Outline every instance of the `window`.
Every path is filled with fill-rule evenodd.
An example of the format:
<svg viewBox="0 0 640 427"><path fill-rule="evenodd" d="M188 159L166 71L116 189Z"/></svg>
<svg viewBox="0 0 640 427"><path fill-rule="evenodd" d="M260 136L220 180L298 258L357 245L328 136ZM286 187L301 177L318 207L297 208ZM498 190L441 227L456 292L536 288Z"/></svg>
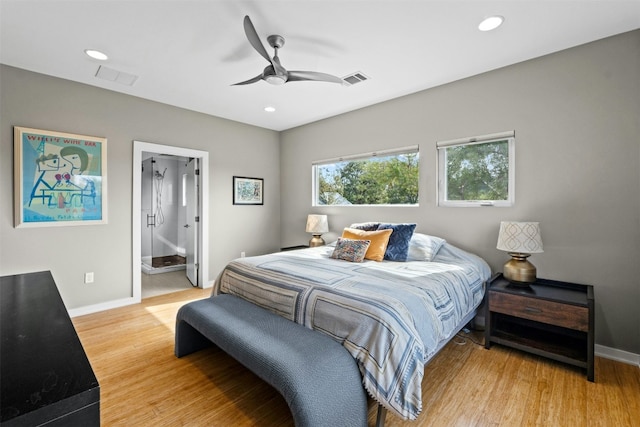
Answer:
<svg viewBox="0 0 640 427"><path fill-rule="evenodd" d="M439 175L438 192L438 202L440 206L512 206L514 201L515 149L515 142L514 131L504 133L437 143L438 153L438 171Z"/></svg>
<svg viewBox="0 0 640 427"><path fill-rule="evenodd" d="M334 205L418 205L418 183L419 157L418 146L353 156L316 162L313 163L313 206Z"/></svg>

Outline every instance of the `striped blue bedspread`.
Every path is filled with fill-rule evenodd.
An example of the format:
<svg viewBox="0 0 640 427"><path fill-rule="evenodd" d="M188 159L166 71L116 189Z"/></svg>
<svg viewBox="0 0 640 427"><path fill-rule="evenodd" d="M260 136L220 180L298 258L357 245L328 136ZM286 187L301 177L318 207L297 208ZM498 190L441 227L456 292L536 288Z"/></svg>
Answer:
<svg viewBox="0 0 640 427"><path fill-rule="evenodd" d="M437 351L439 343L451 339L465 316L477 308L483 298L484 284L490 277L490 269L484 260L445 242L432 262L373 262L353 263L329 258L334 248L327 246L239 259L230 262L218 277L214 286L213 295L220 293L234 294L309 328L323 332L342 344L358 362L366 390L382 405L404 419L416 419L422 409L421 385L425 364Z"/></svg>

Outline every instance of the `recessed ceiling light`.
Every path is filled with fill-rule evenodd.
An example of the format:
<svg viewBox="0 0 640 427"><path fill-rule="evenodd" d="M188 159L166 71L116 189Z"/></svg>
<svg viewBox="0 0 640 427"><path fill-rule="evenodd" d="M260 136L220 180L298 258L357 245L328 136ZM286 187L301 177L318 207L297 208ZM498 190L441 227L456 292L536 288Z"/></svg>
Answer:
<svg viewBox="0 0 640 427"><path fill-rule="evenodd" d="M268 106L264 108L264 111L271 113L271 112L275 112L276 110L276 108L272 106Z"/></svg>
<svg viewBox="0 0 640 427"><path fill-rule="evenodd" d="M85 54L94 59L104 61L108 59L108 56L104 53L100 51L92 49L85 49Z"/></svg>
<svg viewBox="0 0 640 427"><path fill-rule="evenodd" d="M497 16L491 16L485 19L479 24L478 29L481 31L489 31L493 30L497 28L504 22L504 18L501 16L495 15Z"/></svg>

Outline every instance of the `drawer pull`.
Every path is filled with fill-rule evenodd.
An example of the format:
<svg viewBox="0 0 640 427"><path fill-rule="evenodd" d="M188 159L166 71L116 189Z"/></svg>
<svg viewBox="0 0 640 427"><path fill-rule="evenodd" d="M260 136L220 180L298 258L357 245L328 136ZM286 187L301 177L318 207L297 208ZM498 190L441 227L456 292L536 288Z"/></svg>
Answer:
<svg viewBox="0 0 640 427"><path fill-rule="evenodd" d="M525 311L533 313L542 313L542 310L534 307L526 306L524 308Z"/></svg>

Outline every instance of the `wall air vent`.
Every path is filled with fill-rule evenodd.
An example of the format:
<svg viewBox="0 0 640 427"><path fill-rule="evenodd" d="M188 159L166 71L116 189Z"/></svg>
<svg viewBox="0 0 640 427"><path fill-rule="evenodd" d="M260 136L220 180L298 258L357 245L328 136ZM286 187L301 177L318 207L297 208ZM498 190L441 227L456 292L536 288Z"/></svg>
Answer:
<svg viewBox="0 0 640 427"><path fill-rule="evenodd" d="M360 72L356 72L351 74L344 77L343 80L350 86L354 85L356 84L370 79L369 77Z"/></svg>
<svg viewBox="0 0 640 427"><path fill-rule="evenodd" d="M137 80L138 76L130 74L116 70L103 66L99 66L95 76L102 79L122 84L124 85L133 86Z"/></svg>

